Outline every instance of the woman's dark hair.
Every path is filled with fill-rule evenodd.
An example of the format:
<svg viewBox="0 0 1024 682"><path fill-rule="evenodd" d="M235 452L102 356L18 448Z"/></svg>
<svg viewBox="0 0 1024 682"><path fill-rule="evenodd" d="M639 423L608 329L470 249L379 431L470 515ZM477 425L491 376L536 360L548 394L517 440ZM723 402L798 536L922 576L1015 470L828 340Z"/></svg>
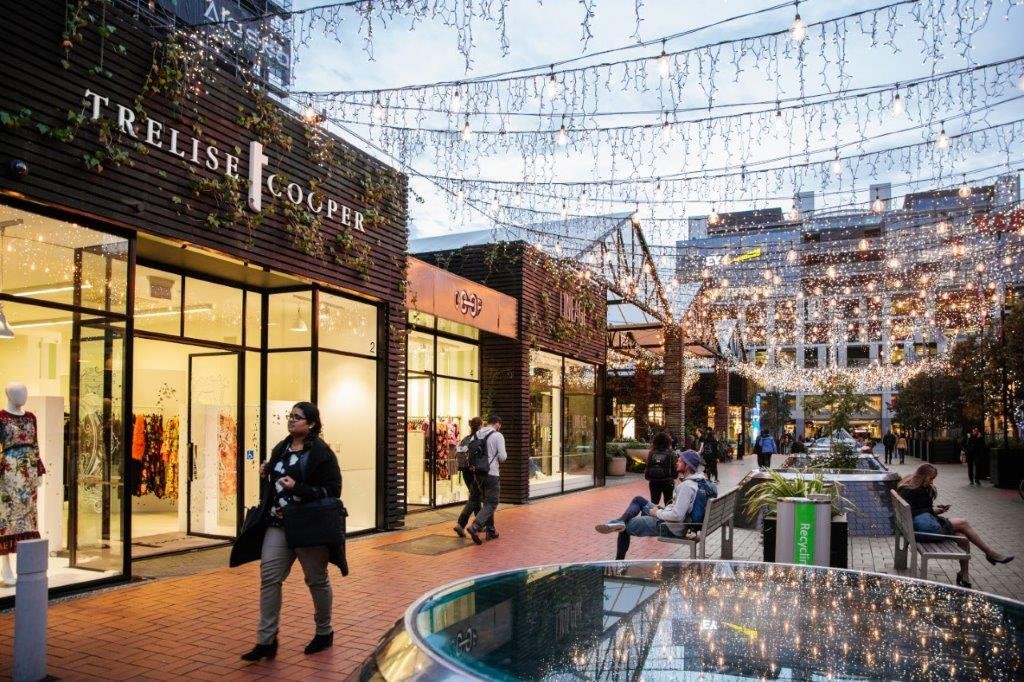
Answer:
<svg viewBox="0 0 1024 682"><path fill-rule="evenodd" d="M714 430L710 429L708 429L707 434L706 432L705 438L707 441L716 442L716 439L715 435Z"/></svg>
<svg viewBox="0 0 1024 682"><path fill-rule="evenodd" d="M317 406L310 402L303 401L295 404L292 409L299 409L303 414L310 429L309 438L319 437L322 430L322 424L319 410Z"/></svg>
<svg viewBox="0 0 1024 682"><path fill-rule="evenodd" d="M671 438L666 432L659 432L653 437L652 445L654 450L666 450L671 448Z"/></svg>
<svg viewBox="0 0 1024 682"><path fill-rule="evenodd" d="M483 424L483 420L479 417L472 417L469 422L469 426L471 431L471 435L474 434L481 429Z"/></svg>

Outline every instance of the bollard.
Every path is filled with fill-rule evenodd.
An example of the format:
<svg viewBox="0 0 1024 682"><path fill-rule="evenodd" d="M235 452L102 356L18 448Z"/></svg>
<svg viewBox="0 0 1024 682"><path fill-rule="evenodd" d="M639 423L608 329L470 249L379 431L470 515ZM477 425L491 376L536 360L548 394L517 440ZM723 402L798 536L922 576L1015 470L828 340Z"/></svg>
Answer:
<svg viewBox="0 0 1024 682"><path fill-rule="evenodd" d="M47 578L48 560L48 539L22 540L16 545L17 561L17 579L15 597L15 623L13 682L36 682L47 677L46 653L48 582Z"/></svg>

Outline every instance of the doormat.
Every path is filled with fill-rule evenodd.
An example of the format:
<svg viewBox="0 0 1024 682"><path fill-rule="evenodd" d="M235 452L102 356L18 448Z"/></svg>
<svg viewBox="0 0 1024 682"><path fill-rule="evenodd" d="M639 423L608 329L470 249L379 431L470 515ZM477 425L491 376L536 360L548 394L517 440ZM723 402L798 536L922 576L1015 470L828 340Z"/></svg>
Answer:
<svg viewBox="0 0 1024 682"><path fill-rule="evenodd" d="M473 546L472 542L453 536L435 534L378 547L376 549L380 550L409 553L418 555L435 556L467 547Z"/></svg>

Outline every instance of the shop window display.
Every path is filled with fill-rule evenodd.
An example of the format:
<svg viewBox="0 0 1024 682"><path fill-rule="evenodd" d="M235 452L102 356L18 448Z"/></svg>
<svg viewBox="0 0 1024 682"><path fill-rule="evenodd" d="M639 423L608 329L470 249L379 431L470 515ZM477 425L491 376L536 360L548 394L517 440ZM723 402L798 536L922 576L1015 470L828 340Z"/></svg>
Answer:
<svg viewBox="0 0 1024 682"><path fill-rule="evenodd" d="M338 296L321 292L319 296L319 348L372 356L378 355L377 342L377 310L374 306Z"/></svg>
<svg viewBox="0 0 1024 682"><path fill-rule="evenodd" d="M134 308L135 330L142 332L151 332L174 336L181 336L183 278L179 275L137 264L135 280L135 301ZM187 314L191 315L208 312L204 309L193 309Z"/></svg>
<svg viewBox="0 0 1024 682"><path fill-rule="evenodd" d="M187 277L184 283L184 336L237 346L242 344L242 303L244 292L240 289L198 279Z"/></svg>
<svg viewBox="0 0 1024 682"><path fill-rule="evenodd" d="M0 472L0 597L12 597L17 579L14 557L18 540L39 537L48 539L50 553L48 579L51 586L69 585L119 575L123 567L122 487L120 465L124 405L122 401L124 356L123 319L127 288L127 239L7 207L0 207L0 290L4 295L0 310L13 335L0 340L0 385L7 389L0 399ZM80 316L47 304L77 305ZM73 355L81 360L72 367Z"/></svg>
<svg viewBox="0 0 1024 682"><path fill-rule="evenodd" d="M268 319L266 319L268 343L268 348L308 348L311 344L311 324L312 294L308 291L269 294L268 298Z"/></svg>
<svg viewBox="0 0 1024 682"><path fill-rule="evenodd" d="M563 491L593 486L594 482L594 469L596 422L596 369L594 365L567 359L565 359L565 388L566 396L564 421L565 427L564 474Z"/></svg>

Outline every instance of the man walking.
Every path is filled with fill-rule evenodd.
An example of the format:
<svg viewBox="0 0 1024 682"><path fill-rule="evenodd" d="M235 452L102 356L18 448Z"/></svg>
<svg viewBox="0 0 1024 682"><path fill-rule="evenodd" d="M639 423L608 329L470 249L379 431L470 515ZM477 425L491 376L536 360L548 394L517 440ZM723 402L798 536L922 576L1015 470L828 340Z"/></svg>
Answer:
<svg viewBox="0 0 1024 682"><path fill-rule="evenodd" d="M892 464L893 454L897 440L897 438L890 427L889 429L883 437L882 442L884 449L884 464Z"/></svg>
<svg viewBox="0 0 1024 682"><path fill-rule="evenodd" d="M981 486L981 482L978 473L978 462L986 455L987 447L984 438L977 426L975 426L965 440L962 452L964 456L964 460L967 465L969 480L969 485L974 485Z"/></svg>
<svg viewBox="0 0 1024 682"><path fill-rule="evenodd" d="M771 468L771 458L778 450L776 442L770 433L761 433L758 438L758 467Z"/></svg>
<svg viewBox="0 0 1024 682"><path fill-rule="evenodd" d="M479 417L473 417L469 422L470 432L456 448L458 468L468 489L468 498L458 518L457 523L453 530L462 538L466 538L465 529L471 515L479 513L482 507L482 481L477 481L471 463L468 459L469 443L476 438L476 434L482 428L483 420ZM498 534L494 526L494 515L492 514L486 531L488 539L496 539Z"/></svg>
<svg viewBox="0 0 1024 682"><path fill-rule="evenodd" d="M482 497L482 508L475 518L474 523L466 528L466 532L475 544L483 544L479 534L490 525L498 503L500 490L500 463L506 461L507 457L504 437L500 432L502 423L501 416L493 414L488 418L488 424L477 432L477 438L484 441L484 446L489 464L488 474L483 481L477 481L481 485ZM487 539L496 539L498 534L491 534Z"/></svg>

